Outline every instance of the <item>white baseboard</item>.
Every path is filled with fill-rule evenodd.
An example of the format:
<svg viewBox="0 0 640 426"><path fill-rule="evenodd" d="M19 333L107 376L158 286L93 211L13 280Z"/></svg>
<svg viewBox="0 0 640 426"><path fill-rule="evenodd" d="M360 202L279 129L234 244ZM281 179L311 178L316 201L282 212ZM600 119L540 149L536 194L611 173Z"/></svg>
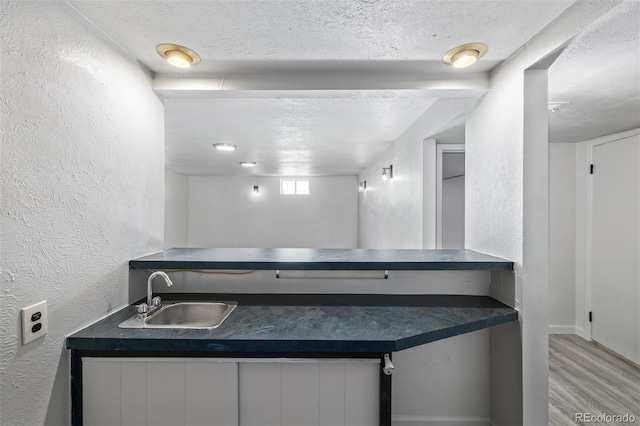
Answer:
<svg viewBox="0 0 640 426"><path fill-rule="evenodd" d="M551 325L549 326L548 327L548 334L576 334L576 327L574 326L563 326Z"/></svg>
<svg viewBox="0 0 640 426"><path fill-rule="evenodd" d="M436 416L400 416L392 416L392 425L395 426L490 426L491 422L489 418L476 418L458 417Z"/></svg>
<svg viewBox="0 0 640 426"><path fill-rule="evenodd" d="M586 330L580 327L576 327L575 334L584 339L590 341L591 339L589 335L588 337Z"/></svg>

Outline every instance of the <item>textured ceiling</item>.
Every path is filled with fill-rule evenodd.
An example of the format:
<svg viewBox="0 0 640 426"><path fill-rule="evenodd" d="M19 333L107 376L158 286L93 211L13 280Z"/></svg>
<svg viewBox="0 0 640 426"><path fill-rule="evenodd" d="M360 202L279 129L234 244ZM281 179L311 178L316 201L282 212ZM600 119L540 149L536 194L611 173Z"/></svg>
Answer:
<svg viewBox="0 0 640 426"><path fill-rule="evenodd" d="M68 2L114 40L155 72L166 73L182 72L165 63L155 52L155 45L168 42L186 45L200 54L204 61L191 72L206 73L223 70L241 71L246 67L273 66L273 61L351 61L355 60L406 61L433 61L440 71L451 71L440 60L449 49L464 43L483 42L491 47L483 62L478 63L477 70L505 59L568 7L575 0L428 0L418 1L396 0L322 0L222 1L76 1Z"/></svg>
<svg viewBox="0 0 640 426"><path fill-rule="evenodd" d="M166 146L166 165L168 169L187 174L220 175L356 175L394 140L433 103L433 99L402 97L372 98L356 97L352 98L266 98L244 99L174 99L165 101L166 125ZM224 152L212 149L212 143L232 143L240 146L236 152ZM239 161L256 161L259 165L251 169L239 167Z"/></svg>
<svg viewBox="0 0 640 426"><path fill-rule="evenodd" d="M126 52L157 74L156 81L175 78L157 91L166 98L166 168L187 174L238 175L355 175L386 148L440 97L479 97L486 90L488 72L511 55L576 0L428 0L416 1L392 0L154 1L103 1L69 0L67 4ZM441 57L451 48L467 42L483 42L489 45L489 53L471 69L459 70L442 64ZM203 62L192 69L182 70L171 67L155 53L155 45L168 42L186 45L199 53ZM211 149L212 142L232 142L239 146L238 152L222 153ZM258 161L258 167L250 169L239 168L238 161ZM453 129L447 137L459 139L461 131ZM178 90L189 85L197 89Z"/></svg>
<svg viewBox="0 0 640 426"><path fill-rule="evenodd" d="M640 1L629 1L614 9L587 28L583 33L575 37L559 57L549 69L549 101L572 102L559 106L559 110L550 115L550 142L577 142L634 128L640 127Z"/></svg>

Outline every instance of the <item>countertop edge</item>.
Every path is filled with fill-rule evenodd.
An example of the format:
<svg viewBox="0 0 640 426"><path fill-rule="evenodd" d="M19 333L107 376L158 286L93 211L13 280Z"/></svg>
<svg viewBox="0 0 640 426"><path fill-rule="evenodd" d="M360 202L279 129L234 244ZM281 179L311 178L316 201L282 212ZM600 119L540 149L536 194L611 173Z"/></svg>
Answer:
<svg viewBox="0 0 640 426"><path fill-rule="evenodd" d="M314 352L333 353L381 353L398 351L454 336L518 320L518 311L488 296L422 295L425 301L414 306L415 296L409 296L410 304L404 305L397 305L400 296L394 297L396 304L388 305L395 308L428 307L458 309L451 319L452 325L431 329L427 328L407 337L376 339L331 340L326 337L289 339L284 334L282 339L248 339L244 337L235 338L231 336L206 338L189 336L179 332L172 336L153 338L149 336L133 336L124 329L114 329L126 314L119 311L97 323L103 325L91 330L92 325L66 338L66 349L77 351L110 351L115 354L125 352L156 352L164 354L191 353L209 353L213 356L229 353L274 353L301 354ZM469 321L465 322L460 320L460 309L470 308ZM305 305L273 305L267 304L263 306L307 306ZM432 318L442 318L442 309ZM438 302L433 305L426 303L432 299ZM425 318L420 316L415 319L422 322ZM492 310L478 313L477 309ZM359 305L345 305L349 307L356 307ZM318 305L322 306L341 306L339 305ZM372 307L368 304L359 306Z"/></svg>

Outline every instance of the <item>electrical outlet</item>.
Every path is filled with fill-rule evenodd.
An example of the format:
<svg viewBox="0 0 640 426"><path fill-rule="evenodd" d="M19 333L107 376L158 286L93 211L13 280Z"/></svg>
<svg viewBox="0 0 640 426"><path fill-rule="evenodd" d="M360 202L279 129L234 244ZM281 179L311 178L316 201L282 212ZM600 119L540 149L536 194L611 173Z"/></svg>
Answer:
<svg viewBox="0 0 640 426"><path fill-rule="evenodd" d="M21 309L22 319L22 344L25 345L36 339L40 338L47 334L48 330L47 305L47 301L45 300L35 304Z"/></svg>

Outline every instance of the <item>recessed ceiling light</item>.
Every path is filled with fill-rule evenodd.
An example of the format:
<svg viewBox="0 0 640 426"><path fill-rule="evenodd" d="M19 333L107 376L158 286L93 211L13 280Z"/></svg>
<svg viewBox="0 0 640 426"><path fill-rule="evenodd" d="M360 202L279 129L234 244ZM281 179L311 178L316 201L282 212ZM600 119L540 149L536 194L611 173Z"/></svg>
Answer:
<svg viewBox="0 0 640 426"><path fill-rule="evenodd" d="M472 65L486 54L488 50L488 46L482 43L469 43L454 48L447 52L443 58L443 62L446 64L452 65L457 68L463 68Z"/></svg>
<svg viewBox="0 0 640 426"><path fill-rule="evenodd" d="M244 167L254 167L258 164L255 162L240 162L239 164Z"/></svg>
<svg viewBox="0 0 640 426"><path fill-rule="evenodd" d="M235 151L237 148L237 146L232 144L226 143L215 143L217 144L213 144L213 147L218 150L225 151Z"/></svg>
<svg viewBox="0 0 640 426"><path fill-rule="evenodd" d="M168 43L157 45L156 49L159 55L165 59L170 64L176 67L183 68L187 68L199 64L201 60L199 55L191 49L180 45Z"/></svg>

